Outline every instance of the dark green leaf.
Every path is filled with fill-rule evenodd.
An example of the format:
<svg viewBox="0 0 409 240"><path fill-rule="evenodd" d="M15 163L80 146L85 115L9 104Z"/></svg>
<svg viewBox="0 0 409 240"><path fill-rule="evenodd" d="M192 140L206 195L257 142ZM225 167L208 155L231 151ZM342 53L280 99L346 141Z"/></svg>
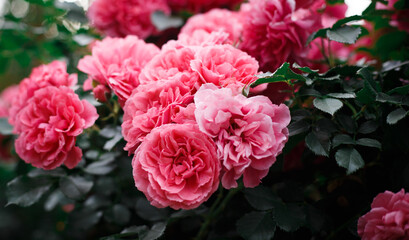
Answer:
<svg viewBox="0 0 409 240"><path fill-rule="evenodd" d="M356 15L352 15L354 16L347 17L340 20L335 23L332 27L333 29L338 28L347 23L354 21L358 21L366 18L364 16Z"/></svg>
<svg viewBox="0 0 409 240"><path fill-rule="evenodd" d="M112 153L106 153L101 156L99 161L94 162L88 165L84 170L85 172L96 175L104 175L109 173L115 169L115 165L111 164L115 159L115 155Z"/></svg>
<svg viewBox="0 0 409 240"><path fill-rule="evenodd" d="M374 139L366 138L361 138L356 141L356 144L363 146L372 147L381 149L382 146L380 142Z"/></svg>
<svg viewBox="0 0 409 240"><path fill-rule="evenodd" d="M303 109L298 109L291 112L291 117L292 121L298 121L306 118L311 116L311 115L310 111Z"/></svg>
<svg viewBox="0 0 409 240"><path fill-rule="evenodd" d="M344 128L344 130L351 134L355 132L356 127L355 125L356 123L352 117L344 114L337 114L337 120L340 125Z"/></svg>
<svg viewBox="0 0 409 240"><path fill-rule="evenodd" d="M313 101L314 106L318 109L327 113L334 115L335 112L341 108L342 108L343 104L340 100L336 99L328 98L323 99L317 98L316 97Z"/></svg>
<svg viewBox="0 0 409 240"><path fill-rule="evenodd" d="M309 96L320 97L323 95L320 92L314 89L310 88L301 88L299 92L298 93L299 96Z"/></svg>
<svg viewBox="0 0 409 240"><path fill-rule="evenodd" d="M107 211L105 215L106 219L107 219L111 222L113 222L119 225L125 225L130 221L131 215L131 214L128 208L123 205L119 204L115 204L112 208Z"/></svg>
<svg viewBox="0 0 409 240"><path fill-rule="evenodd" d="M337 131L337 127L333 121L327 118L320 118L314 125L314 130L318 132L324 132L328 134L329 134L333 133Z"/></svg>
<svg viewBox="0 0 409 240"><path fill-rule="evenodd" d="M313 70L308 67L302 67L297 64L298 63L293 63L293 68L295 68L303 72L312 74L316 74L319 70Z"/></svg>
<svg viewBox="0 0 409 240"><path fill-rule="evenodd" d="M364 88L361 89L357 94L357 100L365 104L369 104L375 101L377 92L371 86L368 81L365 80L364 84Z"/></svg>
<svg viewBox="0 0 409 240"><path fill-rule="evenodd" d="M398 104L402 104L402 100L403 100L402 96L397 95L393 96L390 96L384 93L381 92L376 95L376 101L384 103Z"/></svg>
<svg viewBox="0 0 409 240"><path fill-rule="evenodd" d="M153 225L152 227L147 233L140 237L141 240L155 240L162 236L164 233L166 228L166 224L165 222L161 222Z"/></svg>
<svg viewBox="0 0 409 240"><path fill-rule="evenodd" d="M35 169L31 171L27 174L30 178L33 178L41 176L62 177L66 175L66 174L65 170L61 168L57 168L52 170L46 170L35 168L37 169Z"/></svg>
<svg viewBox="0 0 409 240"><path fill-rule="evenodd" d="M166 209L160 209L153 206L144 198L139 198L136 203L135 210L136 210L136 214L143 219L152 222L154 222L166 219L168 214Z"/></svg>
<svg viewBox="0 0 409 240"><path fill-rule="evenodd" d="M171 16L167 15L161 11L156 11L151 14L151 21L154 26L160 31L162 31L171 28L176 28L182 26L184 22L182 18Z"/></svg>
<svg viewBox="0 0 409 240"><path fill-rule="evenodd" d="M254 209L261 210L269 210L273 208L276 202L280 202L281 201L278 197L273 194L272 190L262 186L259 186L255 188L247 188L244 190L245 196L247 200Z"/></svg>
<svg viewBox="0 0 409 240"><path fill-rule="evenodd" d="M362 31L361 28L354 27L348 26L344 26L333 30L327 30L326 34L329 39L337 42L351 44L355 43Z"/></svg>
<svg viewBox="0 0 409 240"><path fill-rule="evenodd" d="M364 134L368 134L374 132L379 126L379 124L375 121L372 120L365 122L359 127L358 132Z"/></svg>
<svg viewBox="0 0 409 240"><path fill-rule="evenodd" d="M338 134L333 138L332 143L334 148L337 147L342 144L346 145L351 144L355 144L355 142L349 135L343 134Z"/></svg>
<svg viewBox="0 0 409 240"><path fill-rule="evenodd" d="M299 80L305 82L307 79L303 76L299 74L294 73L290 68L290 66L288 62L284 62L281 67L278 68L275 72L268 76L266 76L262 78L257 79L254 83L251 84L251 88L253 88L261 84L267 83L280 82L286 82L290 84L290 80Z"/></svg>
<svg viewBox="0 0 409 240"><path fill-rule="evenodd" d="M112 150L113 146L114 148L116 144L123 138L122 135L119 134L117 135L113 138L105 143L104 147L103 148L104 150L108 150L108 151Z"/></svg>
<svg viewBox="0 0 409 240"><path fill-rule="evenodd" d="M13 130L13 126L9 124L8 119L6 118L0 118L0 134L3 135L11 135Z"/></svg>
<svg viewBox="0 0 409 240"><path fill-rule="evenodd" d="M69 176L61 178L59 183L61 191L69 198L74 199L82 199L86 193L87 194L90 191L93 185L93 181L89 181L82 177L76 176Z"/></svg>
<svg viewBox="0 0 409 240"><path fill-rule="evenodd" d="M314 39L319 38L325 38L327 33L327 31L331 28L323 28L325 29L321 29L316 32L315 32L308 37L306 45L307 47Z"/></svg>
<svg viewBox="0 0 409 240"><path fill-rule="evenodd" d="M305 140L307 147L316 154L318 155L325 156L329 157L330 144L329 137L322 133L318 134L314 132L310 132L306 137Z"/></svg>
<svg viewBox="0 0 409 240"><path fill-rule="evenodd" d="M84 209L81 211L71 215L74 219L74 221L72 221L78 229L88 229L97 224L100 220L103 215L103 212L101 211L97 211L86 209Z"/></svg>
<svg viewBox="0 0 409 240"><path fill-rule="evenodd" d="M387 119L387 123L392 125L395 124L402 119L409 113L400 107L399 109L397 109L388 114Z"/></svg>
<svg viewBox="0 0 409 240"><path fill-rule="evenodd" d="M357 150L353 148L342 148L337 151L335 155L336 160L339 166L343 167L347 169L347 174L350 174L354 172L363 167L365 163L364 162L361 156Z"/></svg>
<svg viewBox="0 0 409 240"><path fill-rule="evenodd" d="M276 228L276 224L273 220L271 213L267 212L252 212L245 215L237 221L236 226L238 232L244 239L249 240L268 240L273 238Z"/></svg>
<svg viewBox="0 0 409 240"><path fill-rule="evenodd" d="M280 205L276 205L273 212L274 218L274 219L279 227L283 230L287 232L291 232L295 231L305 224L306 215L303 209L303 207L293 203L287 204L281 203Z"/></svg>
<svg viewBox="0 0 409 240"><path fill-rule="evenodd" d="M398 87L391 90L386 93L389 95L396 93L403 95L405 95L409 93L409 85L405 85L405 86Z"/></svg>
<svg viewBox="0 0 409 240"><path fill-rule="evenodd" d="M91 151L87 151L85 154L85 158L93 160L96 160L98 158L99 154L99 152L95 150L89 150Z"/></svg>
<svg viewBox="0 0 409 240"><path fill-rule="evenodd" d="M49 196L45 202L44 207L45 210L47 211L51 211L59 204L62 199L64 199L64 196L61 191L57 189L52 193Z"/></svg>
<svg viewBox="0 0 409 240"><path fill-rule="evenodd" d="M310 123L308 121L304 120L302 120L295 122L291 123L288 127L289 132L289 136L293 136L307 131L310 129Z"/></svg>
<svg viewBox="0 0 409 240"><path fill-rule="evenodd" d="M17 177L8 183L6 193L8 201L6 206L14 204L24 207L30 206L37 202L50 188L52 184L48 179L29 179L25 177Z"/></svg>
<svg viewBox="0 0 409 240"><path fill-rule="evenodd" d="M355 93L351 92L353 93L331 93L327 95L327 96L335 98L343 99L354 98L356 97Z"/></svg>

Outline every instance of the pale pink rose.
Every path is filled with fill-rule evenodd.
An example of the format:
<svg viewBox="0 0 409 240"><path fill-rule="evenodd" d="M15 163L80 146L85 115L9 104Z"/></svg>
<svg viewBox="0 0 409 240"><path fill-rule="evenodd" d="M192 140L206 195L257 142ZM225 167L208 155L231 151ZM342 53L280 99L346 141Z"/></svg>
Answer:
<svg viewBox="0 0 409 240"><path fill-rule="evenodd" d="M102 85L108 87L118 96L119 102L123 105L133 91L139 84L139 75L143 67L156 55L160 52L159 48L152 44L147 43L135 36L128 36L125 38L112 38L108 37L95 43L93 47L91 56L86 56L79 61L78 65L78 69L88 74L91 80L87 80L83 89L89 89L92 85L92 79ZM106 92L106 88L100 87L93 91L97 99L103 100Z"/></svg>
<svg viewBox="0 0 409 240"><path fill-rule="evenodd" d="M9 112L10 116L9 121L12 125L16 120L17 116L20 110L25 107L30 98L34 95L37 90L44 88L48 86L57 86L55 87L63 86L72 87L77 84L77 74L68 74L66 64L60 61L54 61L49 64L40 66L33 69L29 77L24 79L19 85L19 91L15 98L12 102Z"/></svg>
<svg viewBox="0 0 409 240"><path fill-rule="evenodd" d="M0 116L1 118L5 118L9 117L9 110L15 98L17 98L19 93L19 86L17 85L12 85L3 90L0 95Z"/></svg>
<svg viewBox="0 0 409 240"><path fill-rule="evenodd" d="M26 163L30 163L35 167L49 170L64 164L69 168L74 168L81 159L82 155L81 149L75 146L76 136L82 133L84 129L93 125L98 116L95 107L83 99L82 102L72 89L64 86L59 87L49 86L36 91L33 97L29 99L25 106L21 110L15 123L15 130L19 135L15 143L16 152Z"/></svg>
<svg viewBox="0 0 409 240"><path fill-rule="evenodd" d="M176 79L175 80L151 82L150 84L142 85L135 89L131 96L126 103L124 107L124 114L122 127L122 131L124 138L127 142L125 149L132 155L136 149L144 139L146 135L150 133L153 129L164 124L175 122L178 113L190 103L193 102L193 97L190 93L190 89L181 82Z"/></svg>
<svg viewBox="0 0 409 240"><path fill-rule="evenodd" d="M243 182L245 187L256 187L267 174L269 169L275 161L278 154L280 154L284 146L288 139L288 131L287 126L290 122L290 113L288 107L283 104L278 106L271 103L271 102L266 96L258 96L247 98L242 95L234 95L231 89L226 88L218 89L214 84L204 84L195 95L194 100L196 106L195 117L201 131L207 134L215 140L218 154L222 162L222 186L228 189L237 187L237 180L243 175Z"/></svg>
<svg viewBox="0 0 409 240"><path fill-rule="evenodd" d="M231 43L229 39L229 34L225 32L221 31L217 31L213 32L210 33L202 29L194 30L191 34L181 33L178 36L178 40L176 41L169 41L166 45L166 46L170 47L170 44L180 44L184 46L209 46L221 44L227 44Z"/></svg>
<svg viewBox="0 0 409 240"><path fill-rule="evenodd" d="M214 9L206 13L195 15L188 19L188 20L181 30L181 34L193 35L196 30L203 30L209 33L220 31L227 33L229 36L229 43L232 44L238 43L240 39L243 27L242 28L241 15L237 12L230 11L226 9Z"/></svg>
<svg viewBox="0 0 409 240"><path fill-rule="evenodd" d="M371 205L372 210L358 219L358 233L362 240L396 240L400 239L405 240L409 239L409 193L405 193L404 188L402 190L396 193L386 191L377 195L374 199Z"/></svg>
<svg viewBox="0 0 409 240"><path fill-rule="evenodd" d="M139 79L141 84L146 84L150 82L158 81L163 80L169 80L176 79L184 83L188 87L193 89L198 83L199 75L191 69L190 64L191 60L193 60L195 55L195 50L190 47L186 47L181 44L172 42L168 45L164 45L160 53L153 58L142 70Z"/></svg>
<svg viewBox="0 0 409 240"><path fill-rule="evenodd" d="M284 62L296 62L303 65L305 61L306 50L305 45L308 38L312 33L321 27L319 14L310 9L301 8L296 11L294 0L250 0L248 5L243 7L241 10L244 17L243 22L243 39L240 48L248 53L259 61L261 70L266 71L273 71L277 68Z"/></svg>
<svg viewBox="0 0 409 240"><path fill-rule="evenodd" d="M199 74L201 83L200 85L204 83L212 83L219 87L229 87L239 94L243 87L254 82L258 78L255 76L258 72L258 62L246 53L230 45L215 45L201 48L197 50L194 60L191 61L191 68Z"/></svg>
<svg viewBox="0 0 409 240"><path fill-rule="evenodd" d="M200 12L207 11L213 8L232 8L239 4L240 3L244 1L242 0L166 0L173 11L178 11L187 10L195 13Z"/></svg>
<svg viewBox="0 0 409 240"><path fill-rule="evenodd" d="M144 193L153 206L161 208L169 206L174 209L192 209L197 207L208 199L217 189L219 184L220 164L216 154L216 148L213 141L205 134L198 129L197 125L189 124L167 124L152 130L137 150L132 162L135 185L138 189Z"/></svg>
<svg viewBox="0 0 409 240"><path fill-rule="evenodd" d="M168 15L171 12L165 0L151 0L147 1L137 0L94 0L88 10L87 15L92 25L105 34L105 35L115 37L124 37L128 35L135 35L143 39L144 39L151 35L159 33L158 31L151 21L151 14L156 11L161 11Z"/></svg>

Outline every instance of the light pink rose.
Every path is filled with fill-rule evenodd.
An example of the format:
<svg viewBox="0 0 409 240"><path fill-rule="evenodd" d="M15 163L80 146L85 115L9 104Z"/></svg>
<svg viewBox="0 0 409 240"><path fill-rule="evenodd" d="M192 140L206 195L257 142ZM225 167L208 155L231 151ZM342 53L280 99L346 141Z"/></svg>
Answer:
<svg viewBox="0 0 409 240"><path fill-rule="evenodd" d="M181 33L178 36L178 40L176 41L170 41L165 45L170 48L171 44L175 44L177 48L177 44L181 44L183 46L200 46L202 47L207 46L211 46L221 44L227 44L231 43L229 39L229 34L225 32L221 31L212 32L210 33L202 29L194 30L191 34Z"/></svg>
<svg viewBox="0 0 409 240"><path fill-rule="evenodd" d="M74 87L77 83L77 74L68 74L66 64L60 61L54 61L49 64L40 66L33 69L29 77L24 79L19 85L19 92L13 101L9 111L10 116L9 121L12 125L16 120L17 116L20 110L25 107L30 98L34 95L37 90L44 88L48 86L54 86L58 87L61 86Z"/></svg>
<svg viewBox="0 0 409 240"><path fill-rule="evenodd" d="M74 168L81 159L82 155L81 149L75 146L76 136L82 133L84 129L93 125L98 116L95 107L83 99L82 102L72 89L62 86L58 88L53 86L49 86L36 91L33 97L29 99L24 108L20 111L19 116L15 123L15 129L19 135L15 143L16 152L24 161L31 164L35 167L49 170L64 164L69 168Z"/></svg>
<svg viewBox="0 0 409 240"><path fill-rule="evenodd" d="M3 90L0 95L0 117L5 118L9 117L9 110L15 98L17 98L19 93L19 86L17 85L12 85Z"/></svg>
<svg viewBox="0 0 409 240"><path fill-rule="evenodd" d="M109 87L119 98L119 102L123 105L133 91L139 84L139 75L143 67L156 55L160 52L159 48L152 44L145 43L144 41L135 36L129 36L125 38L112 38L108 37L101 41L97 41L92 48L92 56L86 56L79 61L78 65L78 69L88 74L90 78L102 85ZM93 91L97 98L101 100L104 96L106 89L101 87ZM87 82L85 88L87 89L93 85Z"/></svg>
<svg viewBox="0 0 409 240"><path fill-rule="evenodd" d="M400 239L405 240L409 239L409 193L405 193L404 188L402 190L396 193L386 191L377 195L374 199L371 205L372 210L358 219L358 233L362 240L396 240Z"/></svg>
<svg viewBox="0 0 409 240"><path fill-rule="evenodd" d="M207 11L213 8L232 8L239 4L240 3L244 1L242 0L167 0L168 3L172 10L175 11L187 10L195 13L200 12Z"/></svg>
<svg viewBox="0 0 409 240"><path fill-rule="evenodd" d="M222 186L228 189L237 187L237 180L243 175L243 182L245 187L254 187L258 185L261 179L267 175L269 169L281 152L288 139L288 131L287 126L290 121L290 113L288 107L283 104L278 106L271 103L271 102L266 96L258 96L247 98L242 95L233 95L231 89L226 88L218 89L214 84L204 84L195 95L194 99L196 107L195 114L196 120L200 130L215 139L218 155L221 159L222 163Z"/></svg>
<svg viewBox="0 0 409 240"><path fill-rule="evenodd" d="M253 82L258 78L255 76L258 72L258 62L246 53L229 45L215 45L213 46L209 46L198 49L195 55L195 59L191 61L191 68L199 74L201 83L212 83L220 87L228 87L232 89L236 92L240 92L244 86Z"/></svg>
<svg viewBox="0 0 409 240"><path fill-rule="evenodd" d="M161 208L169 206L174 209L192 209L197 207L204 202L217 190L219 183L220 163L216 155L216 148L213 141L205 134L198 129L197 125L189 124L166 124L153 130L145 139L136 152L132 162L135 185L138 189L144 193L153 206Z"/></svg>
<svg viewBox="0 0 409 240"><path fill-rule="evenodd" d="M245 16L243 20L243 39L240 48L248 53L259 61L261 70L266 71L273 71L277 68L284 62L296 62L304 66L306 51L305 44L310 35L321 27L319 14L310 9L301 8L296 11L294 0L250 0L248 4L241 8L242 15Z"/></svg>
<svg viewBox="0 0 409 240"><path fill-rule="evenodd" d="M164 45L160 53L153 58L142 70L139 79L141 84L146 84L153 81L168 80L176 79L184 83L188 87L193 89L198 83L199 77L197 73L192 70L190 66L190 62L194 59L195 50L190 47L186 47L180 44L171 43L170 45Z"/></svg>
<svg viewBox="0 0 409 240"><path fill-rule="evenodd" d="M194 15L194 16L188 19L188 20L181 30L181 34L193 35L196 30L203 30L209 33L220 31L227 33L229 36L229 43L232 44L238 43L240 39L243 27L242 26L241 17L238 12L230 11L226 9L214 9L206 13Z"/></svg>
<svg viewBox="0 0 409 240"><path fill-rule="evenodd" d="M190 93L190 89L181 82L176 79L175 80L151 82L150 84L142 85L135 89L131 96L126 103L124 107L124 114L122 127L122 131L124 138L127 142L125 149L132 155L136 149L144 139L146 135L150 133L153 129L164 124L175 122L177 118L178 113L190 103L193 102L193 97Z"/></svg>
<svg viewBox="0 0 409 240"><path fill-rule="evenodd" d="M124 37L128 35L135 35L143 39L158 32L154 25L151 22L151 14L156 11L161 11L168 15L171 12L165 0L151 0L147 1L137 0L94 0L88 10L87 15L92 25L105 34L105 35L115 37Z"/></svg>

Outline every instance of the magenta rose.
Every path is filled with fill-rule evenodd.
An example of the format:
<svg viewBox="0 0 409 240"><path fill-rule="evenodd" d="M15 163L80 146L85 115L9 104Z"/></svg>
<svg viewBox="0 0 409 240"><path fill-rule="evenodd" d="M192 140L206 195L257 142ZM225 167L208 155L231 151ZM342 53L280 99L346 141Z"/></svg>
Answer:
<svg viewBox="0 0 409 240"><path fill-rule="evenodd" d="M197 125L189 124L166 124L153 130L145 139L137 150L132 162L135 185L138 189L144 193L153 206L161 208L169 206L174 209L192 209L197 207L205 201L217 190L219 183L220 163L216 154L216 148L213 141L205 134L198 129Z"/></svg>
<svg viewBox="0 0 409 240"><path fill-rule="evenodd" d="M48 86L57 86L55 87L63 86L72 87L77 84L77 74L68 74L66 64L60 61L54 61L49 64L39 66L33 69L29 77L24 79L19 85L19 90L18 94L16 94L9 111L10 116L9 121L12 125L16 121L17 115L20 110L25 107L30 98L34 95L37 90L44 88Z"/></svg>
<svg viewBox="0 0 409 240"><path fill-rule="evenodd" d="M151 0L147 1L137 0L118 0L114 1L110 0L94 0L88 10L87 15L92 25L105 34L105 35L115 37L124 37L128 35L135 35L143 39L144 39L153 34L159 33L151 21L151 14L156 11L161 11L169 15L170 10L165 0Z"/></svg>
<svg viewBox="0 0 409 240"><path fill-rule="evenodd" d="M93 125L98 116L95 108L91 104L84 100L80 100L73 90L65 86L57 87L49 86L36 91L33 97L29 99L24 108L22 108L15 123L15 129L19 135L15 143L15 148L18 155L26 162L31 164L35 167L49 170L64 164L69 168L74 168L81 159L82 155L81 149L75 146L76 138L84 129Z"/></svg>
<svg viewBox="0 0 409 240"><path fill-rule="evenodd" d="M19 86L17 85L12 85L3 90L0 95L0 117L5 117L5 118L9 117L9 110L12 105L12 102L18 97L19 93Z"/></svg>
<svg viewBox="0 0 409 240"><path fill-rule="evenodd" d="M86 56L79 61L78 65L78 69L88 74L92 80L96 81L99 84L110 88L119 97L119 102L123 105L133 91L139 84L139 75L143 67L156 55L160 52L159 48L152 44L145 43L144 41L135 36L129 36L125 38L112 38L108 37L101 41L97 41L93 46L91 56ZM106 92L104 87L100 87L96 86L93 90L95 97L100 100L103 100ZM86 90L93 86L87 82Z"/></svg>
<svg viewBox="0 0 409 240"><path fill-rule="evenodd" d="M193 35L196 30L203 30L209 33L214 32L221 31L227 33L229 36L229 43L234 44L238 43L240 39L243 29L241 19L239 13L227 10L228 9L214 9L206 13L194 15L194 16L188 19L188 20L181 30L181 34Z"/></svg>
<svg viewBox="0 0 409 240"><path fill-rule="evenodd" d="M243 40L239 47L248 53L259 61L260 67L263 71L273 71L286 61L292 62L296 62L302 65L304 64L304 58L306 54L305 45L308 38L312 33L321 27L319 14L310 9L300 8L296 10L296 4L294 0L250 0L249 3L242 6L241 10L243 18Z"/></svg>
<svg viewBox="0 0 409 240"><path fill-rule="evenodd" d="M175 11L187 10L195 13L205 11L207 11L213 8L232 8L239 4L240 3L244 1L242 0L167 0L168 3L172 10Z"/></svg>
<svg viewBox="0 0 409 240"><path fill-rule="evenodd" d="M288 107L283 104L278 106L271 103L271 102L266 96L258 96L247 98L242 95L234 95L231 89L226 88L218 89L214 84L204 84L195 95L194 99L196 107L195 114L196 120L200 130L213 138L216 143L218 155L221 159L222 163L222 186L228 189L237 187L237 180L243 175L243 182L245 187L254 187L258 185L261 179L267 175L269 169L275 161L278 154L280 154L284 146L288 139L288 131L287 126L290 122L290 113Z"/></svg>
<svg viewBox="0 0 409 240"><path fill-rule="evenodd" d="M191 68L200 75L201 84L206 83L212 83L220 87L229 87L235 92L241 92L243 87L253 82L258 78L254 75L257 75L259 66L257 61L246 53L229 45L216 45L200 48L198 49L195 55L195 59L191 61Z"/></svg>
<svg viewBox="0 0 409 240"><path fill-rule="evenodd" d="M170 47L173 43L177 48L180 44L183 46L202 46L200 47L211 46L221 44L227 44L231 43L229 39L229 34L223 31L219 31L213 32L210 33L202 29L194 30L191 34L181 33L178 36L178 40L176 41L169 41L166 45Z"/></svg>
<svg viewBox="0 0 409 240"><path fill-rule="evenodd" d="M405 193L403 189L396 193L386 191L377 195L374 199L371 205L371 211L359 218L358 223L358 233L362 240L389 240L408 239L409 233L409 193Z"/></svg>
<svg viewBox="0 0 409 240"><path fill-rule="evenodd" d="M125 149L132 155L136 149L146 136L151 130L164 124L175 122L176 119L180 119L177 115L184 108L186 108L189 103L193 102L193 97L190 93L190 89L181 82L176 79L174 80L153 82L145 85L141 85L135 89L131 96L126 103L124 107L124 114L122 127L122 131L124 138L127 142Z"/></svg>
<svg viewBox="0 0 409 240"><path fill-rule="evenodd" d="M141 84L146 84L153 81L165 80L169 80L176 79L182 82L190 88L194 88L197 84L199 77L197 73L192 70L190 66L190 62L194 59L195 50L190 47L186 47L180 44L171 43L168 45L164 45L160 53L153 58L142 70L139 79Z"/></svg>

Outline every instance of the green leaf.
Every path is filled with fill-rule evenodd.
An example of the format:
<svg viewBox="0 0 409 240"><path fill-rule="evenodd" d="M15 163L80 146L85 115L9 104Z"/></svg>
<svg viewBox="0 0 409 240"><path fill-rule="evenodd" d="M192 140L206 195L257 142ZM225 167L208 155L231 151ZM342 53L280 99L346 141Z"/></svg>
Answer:
<svg viewBox="0 0 409 240"><path fill-rule="evenodd" d="M365 104L369 104L375 101L376 99L376 94L377 94L375 90L370 84L367 80L365 80L364 85L364 86L357 94L357 100Z"/></svg>
<svg viewBox="0 0 409 240"><path fill-rule="evenodd" d="M64 197L64 196L60 190L58 189L56 190L50 194L46 201L45 200L44 209L47 211L52 211Z"/></svg>
<svg viewBox="0 0 409 240"><path fill-rule="evenodd" d="M116 166L112 164L111 164L115 159L115 155L112 153L106 153L101 156L99 161L94 162L88 165L84 170L85 172L96 175L104 175L109 173L114 170Z"/></svg>
<svg viewBox="0 0 409 240"><path fill-rule="evenodd" d="M321 99L319 98L315 98L313 101L314 106L318 109L329 114L334 115L335 112L341 108L342 108L343 104L340 100L336 99L328 98Z"/></svg>
<svg viewBox="0 0 409 240"><path fill-rule="evenodd" d="M0 134L3 135L11 135L13 130L13 126L9 124L8 119L6 118L0 118Z"/></svg>
<svg viewBox="0 0 409 240"><path fill-rule="evenodd" d="M351 44L355 43L362 31L361 28L359 28L348 26L344 26L333 30L327 30L326 34L329 39L337 42Z"/></svg>
<svg viewBox="0 0 409 240"><path fill-rule="evenodd" d="M53 184L47 179L28 179L30 178L20 176L14 179L7 184L7 188L6 193L8 201L6 205L7 206L14 204L24 207L30 206L37 202L50 188Z"/></svg>
<svg viewBox="0 0 409 240"><path fill-rule="evenodd" d="M252 207L257 210L269 210L273 208L275 204L276 203L281 201L278 197L273 194L272 190L262 186L259 186L255 188L246 188L244 191L245 197Z"/></svg>
<svg viewBox="0 0 409 240"><path fill-rule="evenodd" d="M164 12L160 11L156 11L151 14L151 21L154 26L160 31L162 31L171 28L175 28L180 27L182 26L184 22L182 18L166 15Z"/></svg>
<svg viewBox="0 0 409 240"><path fill-rule="evenodd" d="M249 240L268 240L273 238L276 228L276 224L273 220L271 213L267 212L252 212L245 215L237 221L236 226L238 232L244 239Z"/></svg>
<svg viewBox="0 0 409 240"><path fill-rule="evenodd" d="M145 234L144 234L139 238L142 240L155 240L162 236L164 234L166 227L166 223L164 222L160 222L155 224L154 224L150 230Z"/></svg>
<svg viewBox="0 0 409 240"><path fill-rule="evenodd" d="M282 82L286 82L290 84L291 84L290 80L299 80L305 82L308 80L303 76L299 74L294 73L290 68L289 62L285 62L273 73L267 76L266 77L263 73L263 77L258 79L253 83L252 83L250 87L253 88L261 84L267 83Z"/></svg>
<svg viewBox="0 0 409 240"><path fill-rule="evenodd" d="M52 170L47 170L41 169L35 168L37 169L34 169L27 174L30 178L33 178L41 176L59 177L62 177L66 175L66 174L65 170L61 168L57 168Z"/></svg>
<svg viewBox="0 0 409 240"><path fill-rule="evenodd" d="M399 109L397 109L388 114L386 122L391 125L395 124L402 119L409 113L400 107Z"/></svg>
<svg viewBox="0 0 409 240"><path fill-rule="evenodd" d="M351 92L353 93L331 93L327 95L327 96L335 98L344 99L354 98L356 97L355 93Z"/></svg>
<svg viewBox="0 0 409 240"><path fill-rule="evenodd" d="M305 140L307 147L316 154L319 155L328 157L329 155L330 146L331 146L328 136L327 137L324 133L318 134L314 132L310 132L306 137Z"/></svg>
<svg viewBox="0 0 409 240"><path fill-rule="evenodd" d="M298 230L301 226L305 225L306 215L303 209L303 207L293 203L287 204L282 203L279 205L275 206L273 213L274 219L279 227L283 230L287 232L292 232Z"/></svg>
<svg viewBox="0 0 409 240"><path fill-rule="evenodd" d="M131 213L128 208L121 204L116 204L106 212L105 217L106 219L119 225L125 225L129 222L131 217Z"/></svg>
<svg viewBox="0 0 409 240"><path fill-rule="evenodd" d="M382 146L380 142L374 139L366 138L361 138L356 141L356 144L363 146L372 147L381 149Z"/></svg>
<svg viewBox="0 0 409 240"><path fill-rule="evenodd" d="M310 123L308 121L304 120L302 120L295 122L291 123L288 127L289 132L289 136L293 136L307 131L310 129Z"/></svg>
<svg viewBox="0 0 409 240"><path fill-rule="evenodd" d="M136 210L136 214L143 219L151 222L155 222L166 219L168 214L166 209L160 209L153 206L145 199L147 198L140 198L136 201L135 210Z"/></svg>
<svg viewBox="0 0 409 240"><path fill-rule="evenodd" d="M334 148L339 146L340 145L345 144L343 145L351 144L355 144L355 142L349 135L343 134L338 134L333 138L332 143Z"/></svg>
<svg viewBox="0 0 409 240"><path fill-rule="evenodd" d="M373 132L376 131L379 126L379 124L377 122L373 120L368 120L370 121L365 122L359 127L358 132L364 134L368 134Z"/></svg>
<svg viewBox="0 0 409 240"><path fill-rule="evenodd" d="M85 194L86 194L90 191L93 186L93 182L89 181L82 177L76 176L69 176L61 178L60 179L59 183L60 189L68 198L69 198L78 200L83 198Z"/></svg>
<svg viewBox="0 0 409 240"><path fill-rule="evenodd" d="M350 174L354 172L363 167L365 163L364 162L361 156L357 150L353 148L342 148L337 151L335 155L335 158L339 166L343 167L347 169L347 174Z"/></svg>
<svg viewBox="0 0 409 240"><path fill-rule="evenodd" d="M314 40L317 38L322 38L326 37L327 31L331 28L323 28L325 29L321 29L315 32L309 36L307 40L306 45L307 46Z"/></svg>
<svg viewBox="0 0 409 240"><path fill-rule="evenodd" d="M402 100L403 100L402 96L398 95L392 96L390 96L384 93L381 92L376 95L376 101L379 102L385 103L398 104L402 104Z"/></svg>
<svg viewBox="0 0 409 240"><path fill-rule="evenodd" d="M361 69L357 71L357 74L362 76L364 80L368 83L369 83L371 90L375 93L381 91L380 87L377 85L373 78L372 72L367 68L365 67L366 68L361 68Z"/></svg>
<svg viewBox="0 0 409 240"><path fill-rule="evenodd" d="M303 72L307 73L314 74L314 75L318 73L319 70L313 70L308 67L302 67L297 64L298 63L293 63L293 66L292 67L297 69Z"/></svg>
<svg viewBox="0 0 409 240"><path fill-rule="evenodd" d="M405 95L409 93L409 85L405 85L405 86L398 87L391 90L386 93L389 95L396 93L403 95Z"/></svg>
<svg viewBox="0 0 409 240"><path fill-rule="evenodd" d="M365 19L365 17L360 15L352 15L354 16L347 17L337 21L332 27L333 29L342 27L342 25L343 25L350 22L355 21L357 21Z"/></svg>

